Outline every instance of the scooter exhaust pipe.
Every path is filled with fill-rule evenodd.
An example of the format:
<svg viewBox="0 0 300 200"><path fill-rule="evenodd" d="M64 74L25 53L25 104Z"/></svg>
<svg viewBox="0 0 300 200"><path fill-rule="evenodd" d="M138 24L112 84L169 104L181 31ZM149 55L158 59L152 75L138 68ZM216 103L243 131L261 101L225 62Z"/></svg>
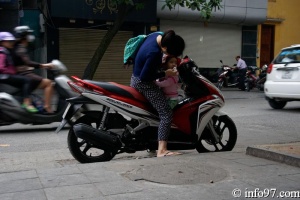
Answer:
<svg viewBox="0 0 300 200"><path fill-rule="evenodd" d="M105 150L111 150L115 151L119 150L121 146L121 142L117 134L107 131L99 130L85 124L80 123L73 126L73 130L75 134L77 137L89 142L99 148Z"/></svg>

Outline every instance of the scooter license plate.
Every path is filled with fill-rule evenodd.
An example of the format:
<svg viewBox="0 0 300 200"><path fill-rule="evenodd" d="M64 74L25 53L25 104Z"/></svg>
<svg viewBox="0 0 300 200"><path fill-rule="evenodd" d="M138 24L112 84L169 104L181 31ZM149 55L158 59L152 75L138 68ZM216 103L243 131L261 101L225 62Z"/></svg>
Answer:
<svg viewBox="0 0 300 200"><path fill-rule="evenodd" d="M63 114L61 123L60 124L57 128L55 132L58 133L67 123L68 122L65 118L68 113L70 109L72 104L69 103L65 110L64 114Z"/></svg>
<svg viewBox="0 0 300 200"><path fill-rule="evenodd" d="M63 115L62 117L64 120L68 112L71 107L71 106L70 102L65 110L64 114Z"/></svg>

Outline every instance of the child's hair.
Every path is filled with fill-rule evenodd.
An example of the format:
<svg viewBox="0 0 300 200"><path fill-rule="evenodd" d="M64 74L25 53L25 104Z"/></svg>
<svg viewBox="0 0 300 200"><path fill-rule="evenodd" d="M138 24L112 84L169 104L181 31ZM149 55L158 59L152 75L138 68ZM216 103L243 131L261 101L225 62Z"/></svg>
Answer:
<svg viewBox="0 0 300 200"><path fill-rule="evenodd" d="M172 58L176 58L177 60L177 65L178 67L181 61L181 59L174 56L166 56L162 65L163 69L167 69L168 68L167 65L168 67L168 63Z"/></svg>

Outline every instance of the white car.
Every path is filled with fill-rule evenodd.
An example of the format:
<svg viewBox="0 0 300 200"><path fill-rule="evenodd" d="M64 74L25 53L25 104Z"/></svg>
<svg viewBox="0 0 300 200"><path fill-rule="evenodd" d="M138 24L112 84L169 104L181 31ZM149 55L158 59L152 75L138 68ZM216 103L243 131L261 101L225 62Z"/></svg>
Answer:
<svg viewBox="0 0 300 200"><path fill-rule="evenodd" d="M272 108L277 109L282 109L286 105L288 101L300 101L300 44L296 44L298 45L293 45L289 47L283 48L279 54L272 62L268 67L267 72L267 79L264 86L264 92L267 100Z"/></svg>

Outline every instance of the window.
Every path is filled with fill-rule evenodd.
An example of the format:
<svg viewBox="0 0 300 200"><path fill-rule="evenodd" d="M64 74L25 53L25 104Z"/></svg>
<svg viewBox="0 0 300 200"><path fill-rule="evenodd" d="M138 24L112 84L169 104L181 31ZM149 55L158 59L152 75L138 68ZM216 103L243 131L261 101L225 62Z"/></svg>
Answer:
<svg viewBox="0 0 300 200"><path fill-rule="evenodd" d="M275 63L284 63L295 62L293 63L298 62L296 63L300 62L300 48L291 48L284 50L280 52L280 53L275 60L274 64Z"/></svg>
<svg viewBox="0 0 300 200"><path fill-rule="evenodd" d="M21 9L35 9L39 8L37 7L38 3L37 5L37 0L19 0L19 4Z"/></svg>

